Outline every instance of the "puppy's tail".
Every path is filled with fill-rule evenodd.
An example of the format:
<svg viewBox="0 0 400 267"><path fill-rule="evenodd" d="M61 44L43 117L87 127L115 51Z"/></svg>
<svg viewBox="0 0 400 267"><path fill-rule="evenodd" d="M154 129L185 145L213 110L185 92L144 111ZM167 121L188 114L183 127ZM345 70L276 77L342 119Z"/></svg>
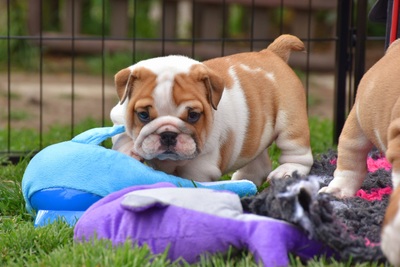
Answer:
<svg viewBox="0 0 400 267"><path fill-rule="evenodd" d="M287 34L284 34L275 39L273 43L272 43L265 49L262 51L268 50L274 53L280 57L286 62L288 61L291 51L305 51L304 43L298 38L295 36Z"/></svg>

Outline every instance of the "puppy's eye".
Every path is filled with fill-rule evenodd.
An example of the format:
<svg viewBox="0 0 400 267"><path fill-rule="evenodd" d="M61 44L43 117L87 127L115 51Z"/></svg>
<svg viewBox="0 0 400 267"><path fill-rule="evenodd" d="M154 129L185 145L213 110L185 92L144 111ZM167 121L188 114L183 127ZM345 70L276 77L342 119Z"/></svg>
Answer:
<svg viewBox="0 0 400 267"><path fill-rule="evenodd" d="M141 112L137 112L137 115L140 121L144 123L146 123L150 121L150 116L148 111L139 111Z"/></svg>
<svg viewBox="0 0 400 267"><path fill-rule="evenodd" d="M188 114L188 119L187 119L189 123L195 123L200 119L201 113L192 111L189 111Z"/></svg>

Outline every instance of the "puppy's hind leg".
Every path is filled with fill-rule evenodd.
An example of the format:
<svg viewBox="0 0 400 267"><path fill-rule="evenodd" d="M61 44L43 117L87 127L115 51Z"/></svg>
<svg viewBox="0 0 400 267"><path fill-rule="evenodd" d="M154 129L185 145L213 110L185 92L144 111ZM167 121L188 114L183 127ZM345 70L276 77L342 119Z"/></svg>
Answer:
<svg viewBox="0 0 400 267"><path fill-rule="evenodd" d="M367 173L367 160L368 152L372 149L373 145L371 141L367 138L359 124L355 108L353 108L350 113L346 121L339 139L338 148L338 152L337 167L334 173L334 178L327 187L322 188L320 192L330 193L335 195L337 197L341 198L354 196L362 184Z"/></svg>
<svg viewBox="0 0 400 267"><path fill-rule="evenodd" d="M240 180L245 179L253 181L259 187L266 179L268 175L272 169L272 164L268 153L268 149L265 149L264 151L249 163L240 169L235 172L232 176L232 180Z"/></svg>
<svg viewBox="0 0 400 267"><path fill-rule="evenodd" d="M298 112L298 119L294 113L280 115L279 124L277 124L277 133L278 135L275 141L277 147L281 150L281 154L279 160L280 165L273 171L269 174L268 179L285 177L290 176L296 171L299 175L307 175L309 172L313 163L313 157L310 145L310 137L307 118L306 114L302 114L300 109Z"/></svg>

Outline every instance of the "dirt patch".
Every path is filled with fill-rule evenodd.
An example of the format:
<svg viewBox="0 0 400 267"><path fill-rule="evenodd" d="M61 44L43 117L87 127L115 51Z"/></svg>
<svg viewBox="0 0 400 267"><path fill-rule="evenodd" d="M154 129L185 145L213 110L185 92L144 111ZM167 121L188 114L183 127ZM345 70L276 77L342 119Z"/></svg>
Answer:
<svg viewBox="0 0 400 267"><path fill-rule="evenodd" d="M82 75L76 75L72 78L70 74L44 74L40 80L40 74L30 73L12 73L10 80L10 89L8 83L8 79L7 75L0 75L0 128L6 128L9 120L9 108L10 112L11 127L14 129L27 128L34 128L39 129L41 121L44 129L55 124L65 124L78 123L84 119L91 118L101 121L102 119L109 120L109 113L111 109L118 101L112 79L108 78L103 82L101 78L92 76ZM333 113L333 94L334 76L331 74L311 74L309 81L309 115L332 119ZM7 94L9 89L11 93Z"/></svg>
<svg viewBox="0 0 400 267"><path fill-rule="evenodd" d="M29 73L12 73L9 84L7 75L0 75L0 127L3 128L7 126L9 119L11 120L11 126L13 129L24 128L39 128L41 120L44 128L45 129L54 124L67 124L76 123L84 119L91 118L98 120L109 119L109 113L112 107L117 103L118 99L111 79L106 79L103 84L102 78L98 77L79 75L74 76L63 74L44 74L41 80L39 74Z"/></svg>
<svg viewBox="0 0 400 267"><path fill-rule="evenodd" d="M309 78L308 95L308 108L309 116L315 116L319 117L333 120L334 108L334 84L335 82L333 74L325 74L320 73L316 74L310 74Z"/></svg>
<svg viewBox="0 0 400 267"><path fill-rule="evenodd" d="M7 75L0 75L0 115L1 119L0 126L2 128L7 127L8 121L9 107L11 112L11 126L13 129L26 128L40 128L40 120L45 129L54 124L66 124L77 123L84 119L91 118L98 120L109 119L109 113L111 109L118 101L112 79L107 79L103 82L101 78L92 76L82 75L76 75L72 79L71 75L63 74L44 74L40 81L40 75L33 73L12 73L10 80L10 96L8 96L8 79ZM332 119L333 113L333 96L334 76L331 74L311 74L309 81L309 112L310 116L318 116Z"/></svg>

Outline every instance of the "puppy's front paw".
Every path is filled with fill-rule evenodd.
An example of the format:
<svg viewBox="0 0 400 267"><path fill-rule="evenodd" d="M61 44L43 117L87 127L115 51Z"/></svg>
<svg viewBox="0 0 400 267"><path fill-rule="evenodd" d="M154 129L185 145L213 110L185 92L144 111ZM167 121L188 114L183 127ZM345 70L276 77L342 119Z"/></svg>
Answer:
<svg viewBox="0 0 400 267"><path fill-rule="evenodd" d="M269 174L267 179L283 178L287 177L291 177L294 172L296 172L300 175L307 175L311 168L300 164L292 163L284 163L276 168L276 169Z"/></svg>

